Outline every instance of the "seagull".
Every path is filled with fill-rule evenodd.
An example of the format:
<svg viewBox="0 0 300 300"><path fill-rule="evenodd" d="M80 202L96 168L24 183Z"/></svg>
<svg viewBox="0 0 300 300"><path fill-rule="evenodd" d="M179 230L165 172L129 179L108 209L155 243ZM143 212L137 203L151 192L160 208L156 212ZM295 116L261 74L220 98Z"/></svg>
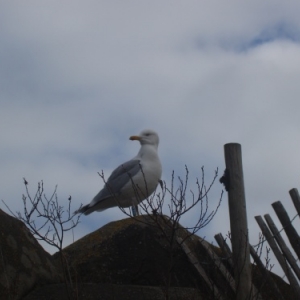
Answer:
<svg viewBox="0 0 300 300"><path fill-rule="evenodd" d="M136 140L140 142L141 147L137 155L133 158L117 167L112 173L105 184L103 188L93 199L89 204L83 206L75 212L75 214L80 213L87 215L95 211L102 211L109 208L117 206L122 207L128 207L133 206L133 208L137 209L137 212L132 211L134 215L138 212L137 205L151 195L155 190L161 179L162 169L161 163L157 152L159 141L159 136L155 131L148 129L143 131L138 135L134 135L129 138L131 140Z"/></svg>

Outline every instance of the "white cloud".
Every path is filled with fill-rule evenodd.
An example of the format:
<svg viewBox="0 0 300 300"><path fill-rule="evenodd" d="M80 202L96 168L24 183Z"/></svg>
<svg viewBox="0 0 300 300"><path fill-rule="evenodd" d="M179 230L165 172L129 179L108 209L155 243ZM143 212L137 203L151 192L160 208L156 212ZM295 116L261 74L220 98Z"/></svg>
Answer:
<svg viewBox="0 0 300 300"><path fill-rule="evenodd" d="M33 192L39 180L43 179L49 194L58 183L58 195L63 204L71 193L75 206L89 202L103 185L96 172L104 169L106 176L119 164L135 155L139 145L128 140L129 136L145 128L153 128L159 132L161 141L159 150L164 168L163 177L169 183L173 168L177 175L184 176L184 164L189 167L192 185L204 164L208 180L218 166L220 176L224 170L223 145L229 142L242 143L250 238L252 243L257 243L259 229L254 220L254 215L272 213L271 203L282 198L292 217L294 209L288 195L288 189L299 186L299 142L297 131L300 126L298 116L300 91L298 82L300 53L299 42L300 25L298 13L300 4L295 0L287 4L280 1L252 1L248 3L211 1L191 1L186 3L170 1L145 3L138 1L112 3L105 1L83 1L41 3L36 1L20 1L18 5L8 2L1 4L0 55L1 64L0 75L0 140L0 179L3 184L0 195L14 210L21 208L22 178L26 177ZM116 208L82 218L78 229L79 237L107 223L124 217ZM220 210L212 222L200 234L212 241L213 235L221 231L225 234L230 230L226 194ZM216 182L210 201L216 203L222 187ZM182 222L188 222L189 216Z"/></svg>

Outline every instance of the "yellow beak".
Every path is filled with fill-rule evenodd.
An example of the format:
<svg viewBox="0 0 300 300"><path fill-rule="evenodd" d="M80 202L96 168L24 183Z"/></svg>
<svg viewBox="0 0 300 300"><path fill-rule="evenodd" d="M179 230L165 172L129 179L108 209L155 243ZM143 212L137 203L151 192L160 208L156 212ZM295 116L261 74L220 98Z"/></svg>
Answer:
<svg viewBox="0 0 300 300"><path fill-rule="evenodd" d="M141 139L140 136L139 136L133 135L135 136L132 136L128 139L133 140L140 140Z"/></svg>

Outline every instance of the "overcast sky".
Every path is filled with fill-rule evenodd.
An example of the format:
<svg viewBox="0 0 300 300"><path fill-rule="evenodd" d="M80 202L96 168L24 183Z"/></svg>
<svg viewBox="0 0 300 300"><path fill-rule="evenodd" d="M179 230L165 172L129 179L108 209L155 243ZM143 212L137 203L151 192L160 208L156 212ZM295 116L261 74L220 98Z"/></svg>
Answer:
<svg viewBox="0 0 300 300"><path fill-rule="evenodd" d="M225 143L236 142L242 145L244 172L250 239L252 244L257 244L260 230L253 216L270 213L280 228L270 203L281 200L292 218L296 213L287 191L300 185L300 141L299 137L300 85L300 1L74 1L1 1L0 8L0 140L0 174L1 186L0 197L14 210L22 210L23 177L27 178L29 190L34 194L39 181L43 179L47 196L58 186L57 193L61 205L66 205L71 194L74 211L81 203L88 204L103 185L97 173L103 170L107 177L115 167L136 155L140 143L130 141L129 136L148 128L154 129L160 136L159 152L163 166L163 179L169 184L173 169L176 176L184 176L186 164L190 172L190 188L196 190L196 177L201 177L201 166L205 168L207 184L217 167L221 176L225 167L223 148ZM75 232L75 240L108 223L125 217L117 208L83 217ZM198 234L210 242L214 241L213 235L220 232L225 235L230 231L227 198L226 193L218 213L210 224ZM215 209L223 186L216 181L209 199L211 210ZM189 217L182 220L185 225L197 218L195 210ZM66 245L71 242L72 236L67 236ZM299 219L293 222L299 228ZM7 211L1 201L0 208Z"/></svg>

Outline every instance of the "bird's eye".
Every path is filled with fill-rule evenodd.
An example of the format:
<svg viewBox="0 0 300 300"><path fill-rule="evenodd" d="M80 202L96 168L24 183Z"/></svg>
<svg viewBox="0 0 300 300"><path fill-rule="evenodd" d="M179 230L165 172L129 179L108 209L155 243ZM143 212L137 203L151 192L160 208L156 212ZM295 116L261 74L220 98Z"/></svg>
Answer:
<svg viewBox="0 0 300 300"><path fill-rule="evenodd" d="M144 134L147 136L148 136L152 135L149 133Z"/></svg>

